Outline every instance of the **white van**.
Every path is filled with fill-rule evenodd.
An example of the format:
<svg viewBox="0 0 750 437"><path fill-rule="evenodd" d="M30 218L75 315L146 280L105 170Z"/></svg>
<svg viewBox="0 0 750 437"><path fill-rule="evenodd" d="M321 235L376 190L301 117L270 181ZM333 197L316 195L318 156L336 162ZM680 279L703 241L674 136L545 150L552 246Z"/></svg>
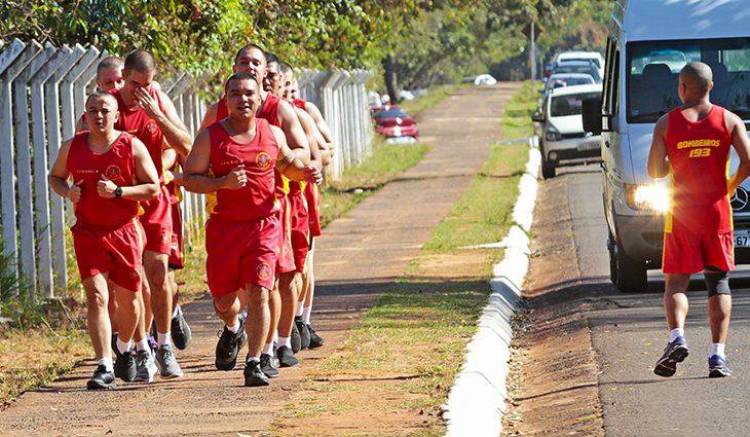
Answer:
<svg viewBox="0 0 750 437"><path fill-rule="evenodd" d="M665 179L656 182L647 176L647 160L655 122L661 116L680 104L677 92L678 72L689 61L701 61L712 67L715 85L710 99L750 122L750 2L737 0L619 0L611 21L606 54L602 102L587 101L584 105L584 122L586 129L595 132L601 128L601 150L603 162L604 209L609 231L608 243L611 277L618 289L630 292L645 291L647 284L647 269L661 269L663 231L663 212L668 208L669 188ZM746 184L739 189L732 202L735 228L735 252L738 263L746 263L750 258L750 208ZM736 169L738 160L732 152L732 170Z"/></svg>

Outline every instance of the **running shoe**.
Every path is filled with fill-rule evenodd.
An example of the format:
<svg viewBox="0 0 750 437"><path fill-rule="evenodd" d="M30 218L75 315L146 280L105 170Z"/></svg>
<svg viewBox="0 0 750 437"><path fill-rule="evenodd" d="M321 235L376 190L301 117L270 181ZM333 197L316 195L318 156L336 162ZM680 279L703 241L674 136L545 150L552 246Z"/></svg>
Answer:
<svg viewBox="0 0 750 437"><path fill-rule="evenodd" d="M113 372L107 371L105 365L98 365L91 379L87 383L87 390L99 390L110 389L115 387L115 376Z"/></svg>
<svg viewBox="0 0 750 437"><path fill-rule="evenodd" d="M192 336L190 327L187 322L182 311L181 306L177 305L175 313L171 320L171 336L173 344L180 350L184 350L189 344Z"/></svg>
<svg viewBox="0 0 750 437"><path fill-rule="evenodd" d="M293 353L298 353L301 349L301 336L299 331L295 323L293 323L290 335L291 344L291 348Z"/></svg>
<svg viewBox="0 0 750 437"><path fill-rule="evenodd" d="M126 382L131 382L135 380L136 374L136 361L132 351L127 351L129 352L119 354L116 359L114 366L114 375Z"/></svg>
<svg viewBox="0 0 750 437"><path fill-rule="evenodd" d="M238 354L246 340L246 336L243 323L240 321L240 327L237 333L233 333L227 329L226 324L220 334L216 347L216 352L215 365L218 370L232 370L236 364Z"/></svg>
<svg viewBox="0 0 750 437"><path fill-rule="evenodd" d="M297 329L300 334L301 342L301 349L308 349L310 346L311 337L310 336L310 332L307 326L304 322L301 316L296 316L294 323Z"/></svg>
<svg viewBox="0 0 750 437"><path fill-rule="evenodd" d="M117 347L117 343L118 335L117 333L113 333L111 337L111 347L116 357L119 356L119 351Z"/></svg>
<svg viewBox="0 0 750 437"><path fill-rule="evenodd" d="M317 348L323 346L325 342L323 338L316 333L311 324L306 325L309 331L310 335L310 343L309 348L312 349Z"/></svg>
<svg viewBox="0 0 750 437"><path fill-rule="evenodd" d="M678 337L667 345L661 358L658 360L654 369L654 374L665 377L670 377L674 375L676 371L677 364L683 361L689 354L689 350L685 339L682 336Z"/></svg>
<svg viewBox="0 0 750 437"><path fill-rule="evenodd" d="M262 386L269 386L269 380L267 376L262 371L260 366L260 362L253 360L248 360L245 364L244 375L245 381L244 385L249 387Z"/></svg>
<svg viewBox="0 0 750 437"><path fill-rule="evenodd" d="M270 354L262 354L260 358L260 367L263 373L269 378L274 378L279 376L279 371L273 365L272 359Z"/></svg>
<svg viewBox="0 0 750 437"><path fill-rule="evenodd" d="M727 359L718 355L713 355L708 359L709 371L709 378L717 378L722 377L731 376L732 372L728 366L728 362Z"/></svg>
<svg viewBox="0 0 750 437"><path fill-rule="evenodd" d="M276 352L281 367L293 367L298 365L299 363L298 359L295 357L293 352L291 348L287 346L279 346Z"/></svg>
<svg viewBox="0 0 750 437"><path fill-rule="evenodd" d="M166 344L159 347L156 352L156 363L162 377L167 378L175 378L182 377L183 373L177 361L171 345Z"/></svg>
<svg viewBox="0 0 750 437"><path fill-rule="evenodd" d="M150 333L147 336L147 341L151 350L152 354L155 354L158 348L158 343L155 336Z"/></svg>
<svg viewBox="0 0 750 437"><path fill-rule="evenodd" d="M153 382L156 374L158 370L155 361L154 354L147 350L137 351L135 359L136 361L136 381L143 381L149 383Z"/></svg>

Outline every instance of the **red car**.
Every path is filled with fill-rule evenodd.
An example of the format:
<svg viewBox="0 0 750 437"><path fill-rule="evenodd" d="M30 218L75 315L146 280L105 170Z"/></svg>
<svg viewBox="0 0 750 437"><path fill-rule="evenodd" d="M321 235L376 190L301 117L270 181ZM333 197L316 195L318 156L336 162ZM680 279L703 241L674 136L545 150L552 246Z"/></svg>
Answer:
<svg viewBox="0 0 750 437"><path fill-rule="evenodd" d="M389 110L380 112L373 115L376 125L376 131L387 138L408 137L419 138L419 132L415 120L399 108L393 108Z"/></svg>

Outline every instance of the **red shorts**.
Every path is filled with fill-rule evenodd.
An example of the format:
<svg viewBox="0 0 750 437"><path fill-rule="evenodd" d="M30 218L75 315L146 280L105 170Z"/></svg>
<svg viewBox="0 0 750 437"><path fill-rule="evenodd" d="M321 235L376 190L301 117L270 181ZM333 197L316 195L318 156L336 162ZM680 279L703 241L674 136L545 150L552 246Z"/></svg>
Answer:
<svg viewBox="0 0 750 437"><path fill-rule="evenodd" d="M280 208L278 214L281 230L277 244L279 251L276 267L276 274L287 273L295 271L296 269L291 240L291 210L288 197L285 196L280 199Z"/></svg>
<svg viewBox="0 0 750 437"><path fill-rule="evenodd" d="M735 266L734 261L733 232L707 233L699 234L686 231L675 226L670 233L665 231L662 269L665 274L689 274L701 272L707 267L713 267L725 272L733 270Z"/></svg>
<svg viewBox="0 0 750 437"><path fill-rule="evenodd" d="M172 242L172 229L173 229L170 197L166 187L162 186L159 195L155 198L149 201L141 202L144 212L139 218L146 236L145 251L150 251L166 255L170 254Z"/></svg>
<svg viewBox="0 0 750 437"><path fill-rule="evenodd" d="M272 216L251 221L234 221L211 217L206 224L207 275L209 288L213 297L218 298L241 289L248 284L260 286L269 289L273 288L275 278L273 268L277 261L278 251L278 242L280 238L281 228L278 217Z"/></svg>
<svg viewBox="0 0 750 437"><path fill-rule="evenodd" d="M307 201L311 237L316 237L321 235L320 213L321 201L322 200L320 190L316 184L308 183L306 186L304 193Z"/></svg>
<svg viewBox="0 0 750 437"><path fill-rule="evenodd" d="M144 234L138 221L134 220L114 230L99 230L89 227L76 225L71 228L74 241L74 249L81 280L89 278L98 274L108 274L109 280L121 287L134 292L141 291L141 277L140 272L142 265Z"/></svg>
<svg viewBox="0 0 750 437"><path fill-rule="evenodd" d="M171 208L172 226L173 224L170 249L168 264L171 269L184 269L184 244L182 230L182 220L181 207L179 201L172 203Z"/></svg>
<svg viewBox="0 0 750 437"><path fill-rule="evenodd" d="M289 195L289 203L291 210L291 241L296 271L302 273L309 250L310 226L306 200L302 191L292 191Z"/></svg>

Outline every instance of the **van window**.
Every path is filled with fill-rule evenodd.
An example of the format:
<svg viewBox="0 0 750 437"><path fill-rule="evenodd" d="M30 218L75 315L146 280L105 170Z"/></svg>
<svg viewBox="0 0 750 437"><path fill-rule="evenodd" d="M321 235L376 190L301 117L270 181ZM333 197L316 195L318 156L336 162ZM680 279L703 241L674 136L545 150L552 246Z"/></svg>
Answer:
<svg viewBox="0 0 750 437"><path fill-rule="evenodd" d="M600 93L587 93L585 94L580 94L559 96L551 98L550 111L550 117L556 117L578 115L582 115L582 104L583 100L602 97Z"/></svg>
<svg viewBox="0 0 750 437"><path fill-rule="evenodd" d="M738 114L744 119L750 118L750 38L727 38L725 39L693 40L679 40L644 42L632 42L627 44L627 120L632 123L653 123L662 115L681 104L677 91L679 71L689 62L700 61L709 65L712 69L714 77L714 89L711 94L711 101Z"/></svg>

